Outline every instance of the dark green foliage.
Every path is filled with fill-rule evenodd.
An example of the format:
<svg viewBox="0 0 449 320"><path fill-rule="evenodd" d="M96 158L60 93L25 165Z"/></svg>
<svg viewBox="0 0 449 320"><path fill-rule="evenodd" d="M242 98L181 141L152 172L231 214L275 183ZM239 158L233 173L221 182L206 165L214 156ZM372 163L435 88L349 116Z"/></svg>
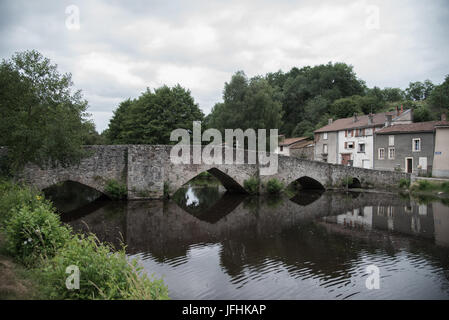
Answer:
<svg viewBox="0 0 449 320"><path fill-rule="evenodd" d="M54 213L52 207L48 203L42 202L31 206L22 205L21 208L13 210L11 217L7 220L4 230L6 238L6 247L10 254L14 256L19 261L28 266L34 265L45 259L53 257L60 248L64 246L70 235L70 228L62 226L58 215Z"/></svg>
<svg viewBox="0 0 449 320"><path fill-rule="evenodd" d="M203 114L194 100L190 92L178 85L171 88L164 86L154 90L154 92L148 89L138 98L133 100L128 99L122 102L114 112L114 115L110 122L106 135L109 143L114 144L170 144L170 133L175 129L182 128L191 130L193 121L203 119Z"/></svg>
<svg viewBox="0 0 449 320"><path fill-rule="evenodd" d="M257 194L259 191L259 186L260 182L258 178L254 177L252 177L244 181L244 189L250 194Z"/></svg>
<svg viewBox="0 0 449 320"><path fill-rule="evenodd" d="M106 190L107 195L113 199L114 200L120 200L126 198L127 194L127 186L113 179L109 179L111 180L106 181L105 192Z"/></svg>
<svg viewBox="0 0 449 320"><path fill-rule="evenodd" d="M161 280L152 281L142 272L142 268L138 267L136 259L128 263L124 249L116 251L108 244L100 243L94 235L74 235L54 258L48 260L43 268L41 280L45 286L45 296L51 299L146 299L150 300L157 299L168 299L167 289ZM76 265L80 271L80 290L67 290L65 283L67 277L66 268L70 265Z"/></svg>
<svg viewBox="0 0 449 320"><path fill-rule="evenodd" d="M168 291L162 280L148 278L137 264L136 260L128 261L124 249L116 250L110 245L105 243L100 243L94 235L75 235L71 233L71 229L61 224L59 217L55 212L50 202L43 199L35 190L8 182L0 182L0 210L2 227L8 252L17 260L26 265L35 276L34 280L39 283L40 295L43 299L168 299ZM68 290L66 286L67 275L66 268L71 265L76 265L80 271L80 290ZM17 193L14 197L11 193Z"/></svg>
<svg viewBox="0 0 449 320"><path fill-rule="evenodd" d="M443 83L435 87L435 88L431 93L428 100L430 105L431 109L438 114L445 113L447 114L449 111L449 75L447 75Z"/></svg>
<svg viewBox="0 0 449 320"><path fill-rule="evenodd" d="M284 186L283 183L275 178L271 178L273 179L268 180L267 185L267 191L272 194L279 194L282 190Z"/></svg>
<svg viewBox="0 0 449 320"><path fill-rule="evenodd" d="M87 122L86 117L87 102L83 98L80 91L74 91L72 85L71 74L60 74L57 70L57 66L51 64L49 60L35 50L17 53L9 60L3 60L0 67L0 144L9 148L8 156L10 169L15 170L22 168L25 163L32 162L40 165L62 163L63 165L75 163L84 155L82 145L92 127L92 123Z"/></svg>
<svg viewBox="0 0 449 320"><path fill-rule="evenodd" d="M240 71L233 75L231 81L225 84L223 96L224 103L217 103L213 108L206 120L207 127L219 129L223 132L226 129L234 129L239 128L243 130L250 128L255 129L277 129L281 126L282 108L281 104L276 98L276 92L266 79L259 77L247 78L244 72Z"/></svg>
<svg viewBox="0 0 449 320"><path fill-rule="evenodd" d="M406 179L402 178L404 179L400 179L399 183L399 187L402 188L409 188L410 186L410 180L408 179Z"/></svg>

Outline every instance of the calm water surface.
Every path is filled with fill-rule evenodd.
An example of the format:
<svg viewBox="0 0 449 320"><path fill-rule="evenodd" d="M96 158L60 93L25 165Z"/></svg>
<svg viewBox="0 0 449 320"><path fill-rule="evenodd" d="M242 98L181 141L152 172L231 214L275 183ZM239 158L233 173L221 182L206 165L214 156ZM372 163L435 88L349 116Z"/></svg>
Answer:
<svg viewBox="0 0 449 320"><path fill-rule="evenodd" d="M121 238L126 244L129 257L139 259L147 272L163 278L169 289L171 297L175 299L449 299L449 207L439 202L419 203L395 194L371 193L302 192L290 199L286 197L249 197L227 193L221 186L207 187L189 186L181 190L170 201L142 201L114 202L98 200L76 209L65 199L59 206L67 209L61 218L77 230L94 232L100 239L119 245ZM364 284L368 276L365 268L375 264L380 270L380 290L368 290Z"/></svg>

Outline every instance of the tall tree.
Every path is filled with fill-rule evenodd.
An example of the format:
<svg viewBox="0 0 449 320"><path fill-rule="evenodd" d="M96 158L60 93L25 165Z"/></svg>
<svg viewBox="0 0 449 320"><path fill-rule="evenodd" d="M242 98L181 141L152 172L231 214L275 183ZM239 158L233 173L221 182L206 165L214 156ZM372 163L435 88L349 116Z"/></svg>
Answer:
<svg viewBox="0 0 449 320"><path fill-rule="evenodd" d="M230 82L225 84L223 96L224 102L216 104L208 117L209 123L209 127L213 127L223 131L225 129L234 129L238 128L245 130L249 128L258 129L278 129L282 123L282 109L281 104L276 98L276 91L265 78L259 77L248 79L244 72L240 71L233 75Z"/></svg>
<svg viewBox="0 0 449 320"><path fill-rule="evenodd" d="M445 76L445 81L441 84L435 87L433 91L430 93L429 98L429 102L430 106L435 112L439 113L446 112L446 114L449 110L449 75Z"/></svg>
<svg viewBox="0 0 449 320"><path fill-rule="evenodd" d="M50 60L35 50L15 53L11 59L2 61L0 68L0 145L8 146L9 169L20 169L26 162L31 162L41 165L58 163L64 165L75 163L84 155L82 145L86 138L89 125L87 121L87 102L83 98L80 91L74 91L70 73L60 74L56 65L51 64Z"/></svg>
<svg viewBox="0 0 449 320"><path fill-rule="evenodd" d="M178 128L187 129L192 129L193 121L197 120L202 121L204 116L198 105L195 103L190 91L182 88L179 84L173 87L163 86L152 91L148 88L141 96L134 100L129 99L122 102L115 111L113 117L110 122L107 132L107 136L109 143L120 144L169 144L171 131Z"/></svg>

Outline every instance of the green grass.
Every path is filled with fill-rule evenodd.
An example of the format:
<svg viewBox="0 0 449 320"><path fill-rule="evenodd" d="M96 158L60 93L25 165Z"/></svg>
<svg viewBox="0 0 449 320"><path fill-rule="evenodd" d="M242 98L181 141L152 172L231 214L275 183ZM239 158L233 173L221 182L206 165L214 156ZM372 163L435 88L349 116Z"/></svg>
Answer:
<svg viewBox="0 0 449 320"><path fill-rule="evenodd" d="M441 182L425 180L419 180L411 186L410 190L414 192L443 192L449 194L449 182Z"/></svg>

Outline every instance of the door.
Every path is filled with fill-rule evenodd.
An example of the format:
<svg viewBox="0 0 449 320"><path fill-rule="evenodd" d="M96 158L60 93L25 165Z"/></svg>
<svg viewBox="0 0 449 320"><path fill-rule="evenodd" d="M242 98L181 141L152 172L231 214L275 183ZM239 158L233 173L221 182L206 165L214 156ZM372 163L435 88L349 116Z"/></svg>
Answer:
<svg viewBox="0 0 449 320"><path fill-rule="evenodd" d="M348 165L351 158L351 154L341 154L342 158L342 165L348 166L346 165Z"/></svg>
<svg viewBox="0 0 449 320"><path fill-rule="evenodd" d="M412 173L413 163L413 158L407 158L406 161L406 172L408 173Z"/></svg>

